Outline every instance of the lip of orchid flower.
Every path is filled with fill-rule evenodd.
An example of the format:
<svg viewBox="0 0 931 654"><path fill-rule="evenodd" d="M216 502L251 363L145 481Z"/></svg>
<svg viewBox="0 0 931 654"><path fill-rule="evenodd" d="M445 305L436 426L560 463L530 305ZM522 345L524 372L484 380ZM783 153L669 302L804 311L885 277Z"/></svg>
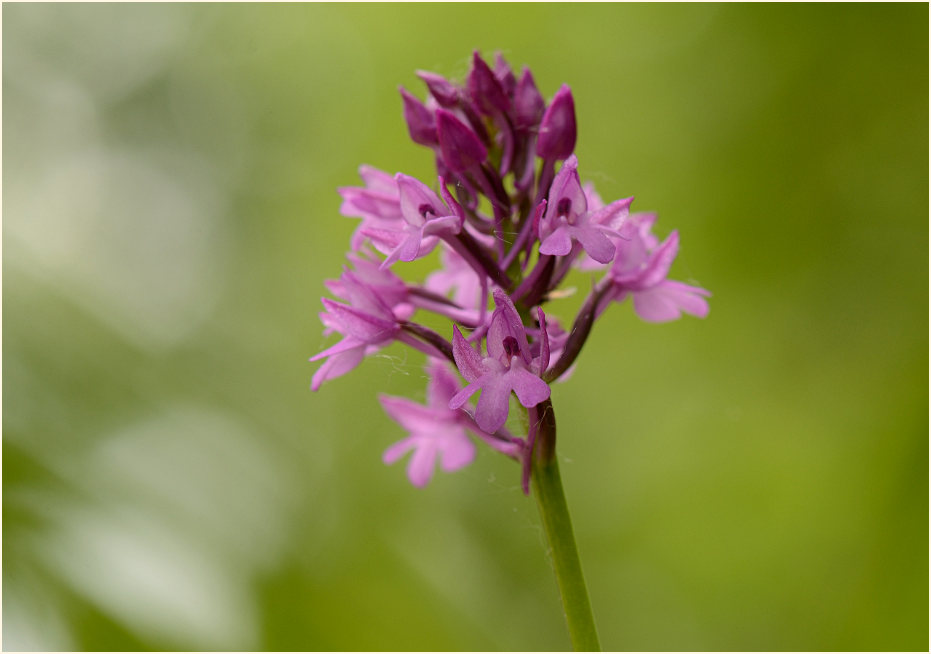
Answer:
<svg viewBox="0 0 931 654"><path fill-rule="evenodd" d="M549 398L550 394L549 386L534 372L525 330L516 309L504 293L498 289L495 293L496 309L492 316L486 339L488 355L484 357L469 344L454 324L453 353L459 371L469 383L450 400L449 406L452 410L461 407L477 390L482 390L482 394L476 406L475 419L480 428L492 434L504 425L508 417L510 393L514 392L523 406L530 408Z"/></svg>

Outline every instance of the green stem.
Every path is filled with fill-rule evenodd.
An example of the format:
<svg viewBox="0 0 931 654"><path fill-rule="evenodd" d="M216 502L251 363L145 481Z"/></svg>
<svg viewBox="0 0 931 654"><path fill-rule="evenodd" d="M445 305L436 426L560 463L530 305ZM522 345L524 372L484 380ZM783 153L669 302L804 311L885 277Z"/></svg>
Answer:
<svg viewBox="0 0 931 654"><path fill-rule="evenodd" d="M533 456L532 479L533 494L536 498L563 604L569 632L573 647L577 651L601 651L590 603L577 550L569 513L562 486L556 456L549 457Z"/></svg>

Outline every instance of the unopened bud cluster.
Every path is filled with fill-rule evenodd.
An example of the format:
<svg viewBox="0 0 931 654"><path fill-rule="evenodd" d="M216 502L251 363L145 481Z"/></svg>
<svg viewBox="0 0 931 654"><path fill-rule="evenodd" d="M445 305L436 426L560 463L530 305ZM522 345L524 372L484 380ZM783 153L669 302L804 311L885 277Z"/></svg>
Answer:
<svg viewBox="0 0 931 654"><path fill-rule="evenodd" d="M413 141L434 151L438 176L430 185L402 173L392 175L364 165L359 171L365 186L341 188L343 216L362 219L351 240L349 263L340 277L325 284L336 300L323 297L325 334L340 333L343 339L310 360L325 360L312 379L312 389L355 368L363 359L398 340L428 355L426 405L392 395L379 397L385 411L410 434L386 450L384 462L391 463L413 450L407 472L412 483L421 487L429 481L437 464L445 471L457 470L474 460L476 439L522 463L522 487L527 493L532 457L544 450L551 456L555 433L549 384L567 376L596 320L610 304L631 298L635 312L644 320L663 323L686 314L706 316L708 290L666 279L678 249L678 234L674 230L662 243L652 232L655 214L630 212L631 197L605 204L590 184L582 185L574 152L577 135L575 104L569 87L564 84L547 104L526 67L518 78L499 53L492 68L476 52L465 84L457 84L435 73L418 72L429 92L425 102L402 88L403 114ZM573 267L601 274L568 330L543 309ZM438 248L440 267L419 284L406 282L394 273L400 264L426 256ZM506 425L513 395L527 413L527 433L513 433ZM449 330L441 334L414 320L418 312L432 312L450 320Z"/></svg>

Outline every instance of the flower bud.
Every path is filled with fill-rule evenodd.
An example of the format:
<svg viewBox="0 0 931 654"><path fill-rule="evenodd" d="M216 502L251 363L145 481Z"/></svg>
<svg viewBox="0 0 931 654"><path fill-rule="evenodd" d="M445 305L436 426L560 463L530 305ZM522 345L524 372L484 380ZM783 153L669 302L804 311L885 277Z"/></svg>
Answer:
<svg viewBox="0 0 931 654"><path fill-rule="evenodd" d="M460 92L459 88L447 79L438 74L426 71L417 71L417 75L427 85L428 89L439 105L445 108L455 107L459 103Z"/></svg>
<svg viewBox="0 0 931 654"><path fill-rule="evenodd" d="M525 67L521 77L517 83L514 98L515 126L520 129L532 128L538 125L543 115L545 103L535 84L533 77L529 69Z"/></svg>
<svg viewBox="0 0 931 654"><path fill-rule="evenodd" d="M441 152L444 162L450 170L457 173L465 171L475 165L484 162L487 156L487 149L473 131L453 114L443 109L438 109L436 113L437 123L437 133Z"/></svg>
<svg viewBox="0 0 931 654"><path fill-rule="evenodd" d="M432 147L438 144L436 122L433 113L415 97L402 87L398 87L402 96L404 117L407 124L411 139L418 144Z"/></svg>
<svg viewBox="0 0 931 654"><path fill-rule="evenodd" d="M501 84L492 71L480 56L477 50L473 54L473 67L469 74L467 81L467 86L469 93L479 112L490 117L496 113L504 113L510 111L510 102Z"/></svg>
<svg viewBox="0 0 931 654"><path fill-rule="evenodd" d="M570 88L564 84L556 94L546 111L542 119L537 146L537 155L548 160L562 160L568 158L573 152L576 141L577 131L574 103Z"/></svg>
<svg viewBox="0 0 931 654"><path fill-rule="evenodd" d="M494 73L508 97L513 98L517 82L512 70L509 64L503 57L500 52L496 52L495 57L495 64Z"/></svg>

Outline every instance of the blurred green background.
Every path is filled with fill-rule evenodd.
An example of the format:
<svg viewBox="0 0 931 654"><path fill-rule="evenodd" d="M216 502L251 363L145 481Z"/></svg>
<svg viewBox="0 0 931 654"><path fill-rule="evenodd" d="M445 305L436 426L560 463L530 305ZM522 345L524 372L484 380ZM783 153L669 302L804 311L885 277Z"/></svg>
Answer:
<svg viewBox="0 0 931 654"><path fill-rule="evenodd" d="M518 466L485 448L471 467L415 490L400 465L384 467L381 451L403 435L375 401L379 391L423 399L422 355L395 347L311 394L309 357L327 344L317 317L324 279L338 276L355 222L339 216L336 186L356 184L361 162L430 179L433 158L407 138L396 86L424 95L415 68L463 77L473 48L530 66L545 97L569 82L578 112L580 172L609 200L635 194L635 209L659 211L658 232L680 229L683 246L671 276L712 289L711 316L655 326L639 322L628 305L613 307L595 329L572 380L554 389L563 477L604 648L618 650L926 650L928 646L928 5L221 5L5 5L3 9L3 643L5 649L558 650L570 647L534 504L520 493ZM552 305L553 314L570 321L580 296ZM427 266L395 270L421 280Z"/></svg>

